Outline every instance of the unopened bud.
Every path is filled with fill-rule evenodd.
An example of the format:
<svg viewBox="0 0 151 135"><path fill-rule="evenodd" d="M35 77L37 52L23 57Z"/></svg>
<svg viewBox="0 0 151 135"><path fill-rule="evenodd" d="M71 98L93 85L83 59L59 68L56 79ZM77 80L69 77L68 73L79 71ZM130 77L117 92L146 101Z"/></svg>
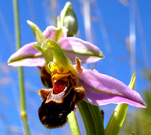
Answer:
<svg viewBox="0 0 151 135"><path fill-rule="evenodd" d="M68 30L67 36L73 36L77 33L78 29L78 24L77 19L71 4L70 2L67 2L64 7L62 11L61 12L59 20L60 19L59 21L58 19L58 25L61 26L65 26Z"/></svg>

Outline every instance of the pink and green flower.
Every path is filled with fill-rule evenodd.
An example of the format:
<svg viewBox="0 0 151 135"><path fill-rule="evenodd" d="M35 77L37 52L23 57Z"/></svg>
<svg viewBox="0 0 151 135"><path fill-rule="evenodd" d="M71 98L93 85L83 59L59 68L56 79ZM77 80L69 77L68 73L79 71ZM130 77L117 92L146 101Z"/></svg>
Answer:
<svg viewBox="0 0 151 135"><path fill-rule="evenodd" d="M86 69L81 67L81 72L77 71L78 83L78 85L83 87L85 90L85 98L84 100L92 104L97 105L103 105L113 103L119 104L120 103L126 103L136 107L145 107L145 103L139 94L135 91L130 89L130 88L120 81L114 78L107 75L102 74L95 70ZM46 29L43 33L45 39L55 43L56 44L57 44L60 49L59 50L63 51L64 56L66 56L73 62L71 63L75 63L75 58L77 57L81 60L82 64L85 63L90 63L95 62L99 60L104 57L102 53L99 48L92 44L88 42L75 37L66 37L67 31L68 30L64 27L60 28L56 28L52 26L50 26L46 28ZM25 45L11 56L8 61L8 64L14 66L29 66L42 67L46 66L46 62L48 64L45 60L43 53L37 50L39 48L37 47L39 43L35 42L30 43ZM61 62L61 60L63 61L62 57L63 56L56 52L57 59ZM29 25L32 25L31 21ZM50 54L46 56L47 58Z"/></svg>

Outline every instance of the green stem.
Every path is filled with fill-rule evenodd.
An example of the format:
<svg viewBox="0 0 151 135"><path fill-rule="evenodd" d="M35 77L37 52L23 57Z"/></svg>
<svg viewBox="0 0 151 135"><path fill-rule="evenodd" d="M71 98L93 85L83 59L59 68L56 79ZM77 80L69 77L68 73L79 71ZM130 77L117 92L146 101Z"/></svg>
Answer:
<svg viewBox="0 0 151 135"><path fill-rule="evenodd" d="M79 103L78 106L80 112L85 126L86 132L87 135L93 135L91 134L100 135L104 135L104 127L102 118L100 110L98 106L95 106L85 102L86 101L83 101Z"/></svg>
<svg viewBox="0 0 151 135"><path fill-rule="evenodd" d="M23 75L23 71L22 67L20 67L18 68L19 80L20 95L21 107L21 117L22 119L25 132L26 135L30 135L30 133L27 120L26 107L25 103L24 84ZM18 8L18 0L13 0L14 16L15 26L16 42L16 46L18 50L21 46L20 37L19 21Z"/></svg>
<svg viewBox="0 0 151 135"><path fill-rule="evenodd" d="M105 134L104 131L104 126L102 117L101 112L99 106L95 106L91 104L87 103L85 104L87 104L90 111L91 115L93 119L93 121L95 125L96 135L104 135Z"/></svg>
<svg viewBox="0 0 151 135"><path fill-rule="evenodd" d="M70 127L72 135L80 135L80 132L77 121L75 114L75 112L73 111L67 116L68 118L68 120Z"/></svg>
<svg viewBox="0 0 151 135"><path fill-rule="evenodd" d="M86 132L87 135L93 135L95 132L94 133L95 129L95 128L93 124L93 120L89 111L88 112L88 107L84 101L80 101L82 102L78 103L78 108L82 117L83 121L85 126Z"/></svg>

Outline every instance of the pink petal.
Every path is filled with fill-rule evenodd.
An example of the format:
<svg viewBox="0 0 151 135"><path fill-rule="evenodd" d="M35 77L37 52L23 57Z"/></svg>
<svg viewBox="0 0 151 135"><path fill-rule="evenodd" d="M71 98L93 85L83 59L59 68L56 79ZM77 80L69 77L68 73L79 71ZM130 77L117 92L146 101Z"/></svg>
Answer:
<svg viewBox="0 0 151 135"><path fill-rule="evenodd" d="M42 56L41 52L37 51L36 49L31 46L36 45L37 45L37 42L33 42L29 44L27 44L25 45L16 52L10 56L9 60L8 61L8 65L15 66L43 66L45 62L44 58Z"/></svg>
<svg viewBox="0 0 151 135"><path fill-rule="evenodd" d="M104 57L102 52L101 52L99 48L92 44L88 42L82 40L78 38L72 37L69 37L65 38L61 38L58 42L58 43L60 46L64 51L64 52L69 59L73 62L75 62L75 57L78 57L81 61L82 59L82 64L86 63L90 63L95 62L99 60Z"/></svg>
<svg viewBox="0 0 151 135"><path fill-rule="evenodd" d="M136 107L140 107L144 108L145 107L145 103L139 94L135 91L130 89L130 88L120 81L112 77L105 75L93 70L84 69L83 72L84 73L79 74L80 84L80 85L84 87L86 91L86 95L85 100L90 103L96 105L103 105L111 103L119 104L120 103L126 103Z"/></svg>
<svg viewBox="0 0 151 135"><path fill-rule="evenodd" d="M47 39L48 38L53 40L57 39L56 38L57 31L61 28L57 28L53 26L48 26L43 33ZM60 38L68 36L67 35L67 30L68 32L67 28L63 27L62 28L62 34Z"/></svg>

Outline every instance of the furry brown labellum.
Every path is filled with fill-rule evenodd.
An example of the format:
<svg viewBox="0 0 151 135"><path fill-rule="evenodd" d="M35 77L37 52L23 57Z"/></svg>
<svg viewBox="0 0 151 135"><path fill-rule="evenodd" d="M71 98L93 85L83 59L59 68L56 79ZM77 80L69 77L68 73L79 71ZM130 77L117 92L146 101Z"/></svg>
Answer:
<svg viewBox="0 0 151 135"><path fill-rule="evenodd" d="M47 128L56 128L64 125L67 121L67 116L70 112L74 110L75 106L75 104L82 100L83 99L85 95L85 91L84 88L80 87L76 87L72 85L70 78L70 76L66 79L61 79L53 82L53 89L48 89L50 90L43 89L39 90L39 94L43 100L43 101L38 111L39 118L42 124Z"/></svg>

